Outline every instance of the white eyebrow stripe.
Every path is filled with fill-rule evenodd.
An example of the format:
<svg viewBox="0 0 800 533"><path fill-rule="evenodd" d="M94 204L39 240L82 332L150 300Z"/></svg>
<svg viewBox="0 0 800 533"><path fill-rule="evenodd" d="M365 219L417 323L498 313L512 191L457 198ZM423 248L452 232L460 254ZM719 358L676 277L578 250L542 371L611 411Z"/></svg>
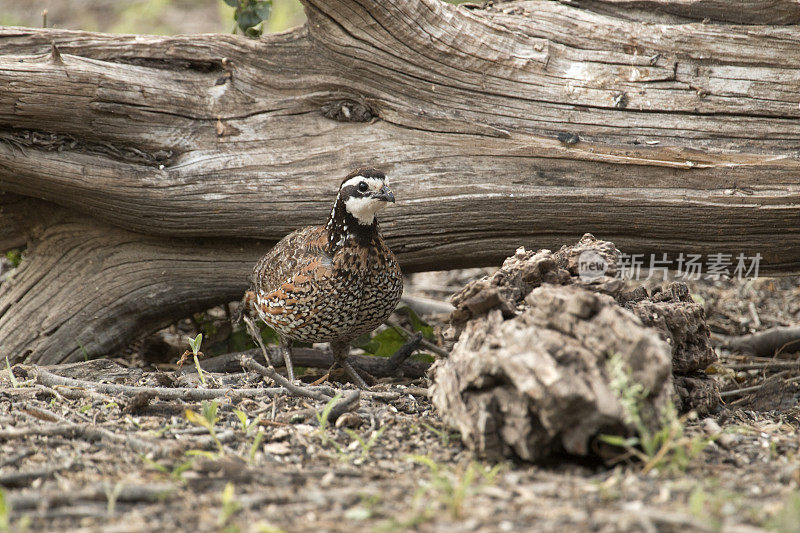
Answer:
<svg viewBox="0 0 800 533"><path fill-rule="evenodd" d="M370 187L370 189L379 190L386 182L377 178L369 178L362 176L356 176L349 179L342 184L341 187L342 188L349 186L356 186L362 181L366 181Z"/></svg>

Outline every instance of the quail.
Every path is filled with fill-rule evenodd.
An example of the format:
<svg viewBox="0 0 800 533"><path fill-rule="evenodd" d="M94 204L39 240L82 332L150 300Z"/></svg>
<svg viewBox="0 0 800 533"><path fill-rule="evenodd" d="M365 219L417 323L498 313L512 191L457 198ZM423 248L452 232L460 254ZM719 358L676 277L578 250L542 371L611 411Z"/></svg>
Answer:
<svg viewBox="0 0 800 533"><path fill-rule="evenodd" d="M295 379L291 358L292 341L329 343L334 356L335 364L339 364L360 388L369 388L348 359L351 341L375 329L395 310L403 290L402 272L394 255L386 245L380 233L376 213L395 199L383 172L373 168L361 168L352 172L342 181L327 223L321 226L301 228L283 238L255 266L251 280L251 286L243 301L244 310L254 314L277 332L289 379Z"/></svg>

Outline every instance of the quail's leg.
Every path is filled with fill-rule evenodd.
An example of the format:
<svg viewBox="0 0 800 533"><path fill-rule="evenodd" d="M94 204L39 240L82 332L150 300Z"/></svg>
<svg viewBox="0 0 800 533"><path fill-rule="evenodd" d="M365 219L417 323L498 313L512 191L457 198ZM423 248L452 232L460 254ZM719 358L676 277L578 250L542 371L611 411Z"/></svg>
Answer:
<svg viewBox="0 0 800 533"><path fill-rule="evenodd" d="M280 335L279 342L279 349L283 356L285 363L288 381L294 381L294 373L292 360L291 355L291 349L292 343L291 339L285 338Z"/></svg>
<svg viewBox="0 0 800 533"><path fill-rule="evenodd" d="M357 372L348 359L350 349L349 342L338 341L330 342L331 349L333 353L335 363L338 363L347 373L358 387L365 390L369 390L369 387L362 377Z"/></svg>

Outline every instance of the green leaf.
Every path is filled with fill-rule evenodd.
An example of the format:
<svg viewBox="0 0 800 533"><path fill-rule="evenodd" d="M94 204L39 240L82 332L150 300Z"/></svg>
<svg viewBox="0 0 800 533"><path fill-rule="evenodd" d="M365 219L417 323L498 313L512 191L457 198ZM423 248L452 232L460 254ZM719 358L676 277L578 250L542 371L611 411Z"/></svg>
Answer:
<svg viewBox="0 0 800 533"><path fill-rule="evenodd" d="M7 251L5 255L6 259L10 262L13 268L18 267L22 260L22 252L16 248L11 250Z"/></svg>
<svg viewBox="0 0 800 533"><path fill-rule="evenodd" d="M320 427L323 431L326 429L330 413L333 408L338 402L342 395L341 393L336 393L334 397L329 400L321 413L317 412L315 414Z"/></svg>
<svg viewBox="0 0 800 533"><path fill-rule="evenodd" d="M194 464L194 460L188 460L178 465L174 468L170 474L174 479L182 480L182 474L186 471L192 468Z"/></svg>
<svg viewBox="0 0 800 533"><path fill-rule="evenodd" d="M219 405L217 401L205 401L205 399L202 403L202 413L204 418L208 421L211 426L216 423L217 419L217 413Z"/></svg>
<svg viewBox="0 0 800 533"><path fill-rule="evenodd" d="M246 414L243 411L236 409L233 410L239 420L241 425L242 429L246 431L248 429L247 418Z"/></svg>
<svg viewBox="0 0 800 533"><path fill-rule="evenodd" d="M600 441L615 446L622 448L626 448L633 447L639 444L639 440L635 437L626 438L622 436L616 435L609 435L603 434L598 437Z"/></svg>
<svg viewBox="0 0 800 533"><path fill-rule="evenodd" d="M252 463L264 437L264 432L259 430L254 439L252 444L249 452L250 462Z"/></svg>
<svg viewBox="0 0 800 533"><path fill-rule="evenodd" d="M190 347L195 356L199 352L203 337L202 333L198 333L198 334L193 340L191 337L187 337Z"/></svg>
<svg viewBox="0 0 800 533"><path fill-rule="evenodd" d="M239 1L240 0L224 0L225 4L226 4L232 7L238 7Z"/></svg>
<svg viewBox="0 0 800 533"><path fill-rule="evenodd" d="M373 339L381 344L375 354L382 357L390 357L400 348L404 345L407 339L403 333L394 328L387 328L387 329L378 333Z"/></svg>
<svg viewBox="0 0 800 533"><path fill-rule="evenodd" d="M272 7L272 0L265 0L257 1L254 6L253 9L256 15L263 21L267 20L270 16Z"/></svg>
<svg viewBox="0 0 800 533"><path fill-rule="evenodd" d="M12 388L18 388L21 386L20 385L16 378L10 365L8 357L5 358L5 359L7 371L11 380Z"/></svg>
<svg viewBox="0 0 800 533"><path fill-rule="evenodd" d="M0 531L10 531L10 519L9 517L11 513L10 505L7 502L4 489L0 488Z"/></svg>
<svg viewBox="0 0 800 533"><path fill-rule="evenodd" d="M371 339L371 333L365 333L354 340L350 343L354 347L363 349L370 343Z"/></svg>
<svg viewBox="0 0 800 533"><path fill-rule="evenodd" d="M193 411L187 409L185 412L185 416L189 422L195 425L208 429L212 428L207 419L201 416Z"/></svg>
<svg viewBox="0 0 800 533"><path fill-rule="evenodd" d="M156 462L142 454L140 457L142 461L152 468L159 471L163 473L169 474L170 472L167 467Z"/></svg>
<svg viewBox="0 0 800 533"><path fill-rule="evenodd" d="M237 22L240 28L244 31L254 26L258 25L261 21L260 17L256 13L253 9L248 7L248 8L242 10L238 15Z"/></svg>
<svg viewBox="0 0 800 533"><path fill-rule="evenodd" d="M218 460L220 457L218 453L204 450L192 449L185 452L186 456L194 457L196 456L203 457L210 460Z"/></svg>
<svg viewBox="0 0 800 533"><path fill-rule="evenodd" d="M396 311L404 313L408 316L412 326L413 331L423 333L424 338L431 341L435 340L434 331L433 327L420 318L414 310L407 306L402 306Z"/></svg>

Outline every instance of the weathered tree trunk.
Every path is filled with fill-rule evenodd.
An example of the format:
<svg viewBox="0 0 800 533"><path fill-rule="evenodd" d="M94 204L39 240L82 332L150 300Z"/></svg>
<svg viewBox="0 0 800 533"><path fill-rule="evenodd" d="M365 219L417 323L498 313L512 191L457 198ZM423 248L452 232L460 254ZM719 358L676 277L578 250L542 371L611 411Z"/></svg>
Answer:
<svg viewBox="0 0 800 533"><path fill-rule="evenodd" d="M14 28L0 28L0 190L27 198L0 199L0 244L7 248L29 239L29 254L15 278L0 286L0 353L16 360L54 362L104 354L190 311L238 296L250 265L271 243L298 226L323 222L340 178L357 165L377 165L389 173L399 203L382 218L383 228L406 271L497 263L520 245L555 248L589 231L631 253L760 253L762 272L800 272L800 156L800 32L792 26L745 26L738 23L786 24L800 21L795 1L749 1L733 15L714 1L592 1L576 6L547 1L513 2L482 10L435 1L304 0L309 22L302 28L257 40L225 35L157 37Z"/></svg>

